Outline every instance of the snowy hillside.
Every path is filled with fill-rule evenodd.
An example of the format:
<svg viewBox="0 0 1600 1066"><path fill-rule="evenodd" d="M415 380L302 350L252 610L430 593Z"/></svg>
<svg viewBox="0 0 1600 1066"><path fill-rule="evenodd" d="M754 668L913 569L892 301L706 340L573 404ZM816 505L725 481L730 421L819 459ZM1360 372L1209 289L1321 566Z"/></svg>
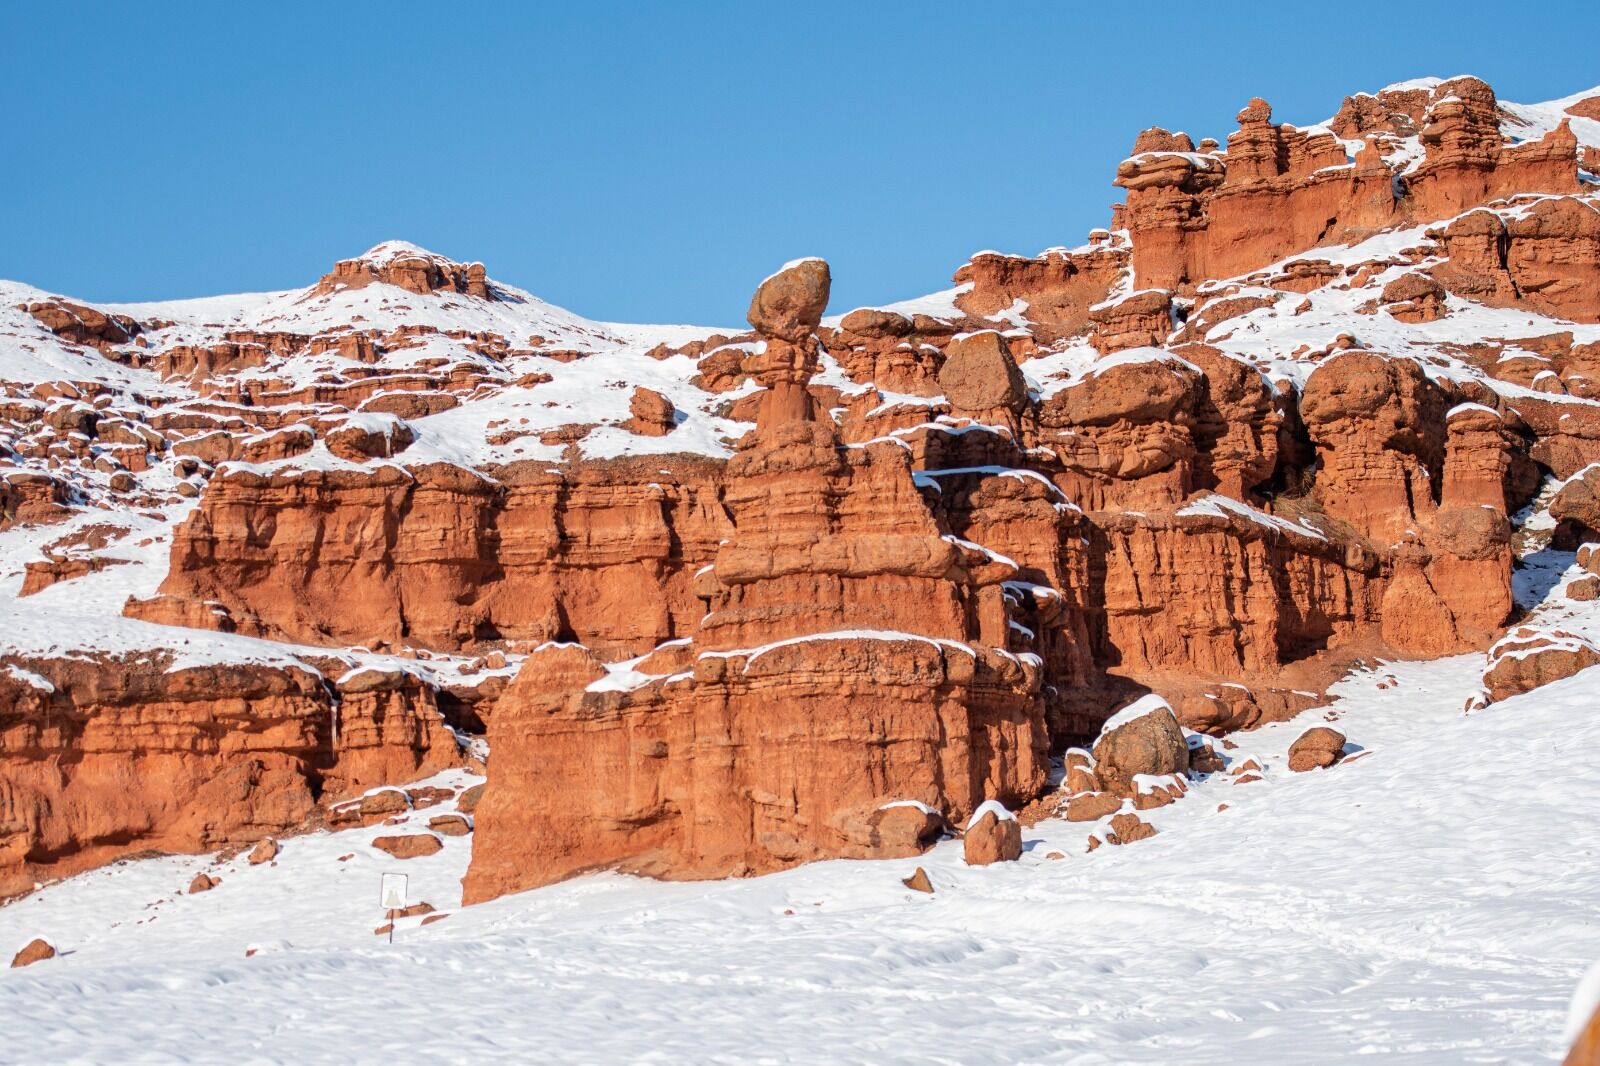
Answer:
<svg viewBox="0 0 1600 1066"><path fill-rule="evenodd" d="M1600 88L1539 104L1509 104L1466 76L1353 94L1326 123L1292 127L1253 98L1223 141L1147 127L1114 172L1125 199L1085 242L1029 256L977 252L939 293L830 315L831 266L794 259L755 288L746 327L598 322L417 245L388 240L287 291L106 305L0 280L0 963L0 1062L1143 1063L1560 1062L1600 993L1600 373ZM380 879L399 873L413 910L384 930Z"/></svg>
<svg viewBox="0 0 1600 1066"><path fill-rule="evenodd" d="M1233 757L1263 761L1264 780L1236 787L1218 773L1180 803L1148 815L1162 834L1137 846L1084 853L1085 826L1052 820L1027 829L1021 863L967 869L953 840L917 860L824 863L751 881L675 885L604 874L458 911L425 928L403 921L393 947L377 937L379 872L409 873L413 897L450 912L457 904L470 838L447 838L439 856L398 863L365 845L381 827L288 839L275 867L177 857L126 862L46 889L0 912L0 952L45 934L66 953L55 962L0 977L0 1011L13 1020L1 1061L475 1061L498 1055L527 1061L1093 1063L1330 1063L1373 1054L1395 1062L1533 1062L1556 1058L1568 996L1600 948L1600 832L1583 812L1600 809L1593 671L1464 717L1460 706L1477 681L1481 656L1376 665L1341 684L1328 711L1238 737ZM1328 717L1369 755L1327 771L1289 776L1281 761L1303 723ZM197 871L217 873L222 884L199 897L180 894ZM936 888L928 897L899 885L920 864Z"/></svg>

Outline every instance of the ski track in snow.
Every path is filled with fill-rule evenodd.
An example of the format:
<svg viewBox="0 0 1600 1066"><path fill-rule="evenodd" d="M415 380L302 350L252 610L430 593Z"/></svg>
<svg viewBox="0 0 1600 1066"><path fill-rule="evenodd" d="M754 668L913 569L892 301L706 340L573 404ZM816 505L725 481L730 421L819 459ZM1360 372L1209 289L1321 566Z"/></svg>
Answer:
<svg viewBox="0 0 1600 1066"><path fill-rule="evenodd" d="M1051 820L1027 830L1021 862L967 869L953 840L914 860L824 862L752 880L668 884L605 873L471 907L426 928L404 921L392 948L375 935L379 871L411 874L412 898L455 909L471 838L447 838L439 855L398 863L367 845L390 826L287 838L275 868L189 856L127 861L49 887L0 910L0 952L43 934L67 955L0 976L0 1014L8 1019L2 1062L333 1062L432 1061L786 1063L1332 1063L1371 1053L1404 1064L1557 1060L1568 996L1600 950L1600 829L1600 777L1591 770L1600 730L1592 705L1600 668L1464 717L1461 702L1477 683L1483 657L1377 664L1335 687L1334 724L1371 755L1323 772L1288 774L1287 745L1326 710L1241 735L1232 757L1265 761L1265 781L1238 787L1216 774L1173 806L1146 813L1162 835L1130 846L1083 853L1090 825ZM179 894L198 869L217 872L223 884L198 897ZM921 864L938 890L929 898L899 884ZM450 804L411 815L418 827Z"/></svg>

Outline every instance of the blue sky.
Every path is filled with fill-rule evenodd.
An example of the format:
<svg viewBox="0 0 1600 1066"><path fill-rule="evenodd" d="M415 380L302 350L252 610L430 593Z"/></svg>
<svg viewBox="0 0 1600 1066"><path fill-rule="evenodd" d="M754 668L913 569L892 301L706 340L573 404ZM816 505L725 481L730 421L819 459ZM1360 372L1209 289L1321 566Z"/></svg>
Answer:
<svg viewBox="0 0 1600 1066"><path fill-rule="evenodd" d="M1325 119L1347 93L1427 74L1477 73L1512 101L1546 100L1598 84L1591 3L1224 4L924 3L323 3L8 5L0 57L0 97L9 112L0 177L0 275L94 300L152 299L299 286L381 239L405 238L456 258L484 260L490 273L590 317L737 324L754 283L788 258L821 254L834 265L834 311L939 290L970 253L987 247L1027 253L1080 240L1119 196L1109 180L1140 128L1155 124L1221 138L1251 95L1270 99L1280 122Z"/></svg>

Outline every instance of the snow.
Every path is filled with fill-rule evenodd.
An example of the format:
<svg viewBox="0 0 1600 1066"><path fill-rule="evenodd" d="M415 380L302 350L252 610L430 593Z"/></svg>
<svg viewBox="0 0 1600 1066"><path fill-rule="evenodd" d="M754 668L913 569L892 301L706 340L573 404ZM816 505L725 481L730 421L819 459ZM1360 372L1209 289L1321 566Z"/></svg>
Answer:
<svg viewBox="0 0 1600 1066"><path fill-rule="evenodd" d="M1150 693L1141 697L1108 718L1102 725L1101 734L1103 736L1122 726L1145 716L1162 712L1172 713L1170 704L1160 696L1154 693Z"/></svg>
<svg viewBox="0 0 1600 1066"><path fill-rule="evenodd" d="M939 810L924 802L913 800L900 800L887 803L880 806L880 810L908 807L916 809L925 814L934 815L942 815Z"/></svg>
<svg viewBox="0 0 1600 1066"><path fill-rule="evenodd" d="M971 830L987 815L992 814L997 821L1017 821L1016 815L997 800L990 799L983 802L974 810L966 825L966 830Z"/></svg>
<svg viewBox="0 0 1600 1066"><path fill-rule="evenodd" d="M1272 773L1244 787L1215 774L1171 806L1141 813L1161 835L1129 846L1083 853L1090 826L1051 820L1026 829L1021 862L968 869L954 840L910 860L823 862L757 879L668 884L603 873L457 910L471 838L446 838L440 854L399 864L366 845L387 826L286 838L277 866L223 865L219 887L198 897L178 894L207 857L132 860L55 885L0 910L0 955L42 934L65 954L0 976L0 1010L9 1021L2 1058L18 1061L738 1061L1190 1063L1328 1063L1369 1055L1422 1064L1556 1060L1573 990L1600 953L1600 847L1587 814L1600 803L1589 754L1600 741L1600 720L1590 713L1596 670L1463 717L1460 696L1476 682L1481 655L1428 663L1380 663L1336 686L1331 709L1236 737L1238 752L1276 770L1307 720L1336 713L1340 729L1375 754L1317 775ZM388 869L411 875L411 894L453 914L435 925L403 920L392 948L379 937L378 874ZM898 883L921 864L937 888L927 897ZM1537 768L1540 788L1518 787L1504 767Z"/></svg>
<svg viewBox="0 0 1600 1066"><path fill-rule="evenodd" d="M745 670L763 655L778 649L807 643L849 640L888 641L908 641L925 643L937 647L960 651L970 655L975 654L969 645L962 642L903 631L853 629L822 632L781 640L751 648L700 652L697 659L745 657Z"/></svg>
<svg viewBox="0 0 1600 1066"><path fill-rule="evenodd" d="M1597 960L1575 989L1569 1008L1564 1033L1564 1040L1569 1043L1574 1042L1593 1017L1600 1012L1600 960Z"/></svg>
<svg viewBox="0 0 1600 1066"><path fill-rule="evenodd" d="M1321 532L1309 526L1260 511L1240 501L1218 494L1212 493L1194 499L1176 511L1179 516L1207 515L1220 517L1237 516L1266 527L1322 541L1327 539Z"/></svg>
<svg viewBox="0 0 1600 1066"><path fill-rule="evenodd" d="M871 309L894 312L910 318L918 314L944 320L961 318L965 315L956 305L955 301L961 296L971 291L974 284L967 282L949 289L901 301L879 305ZM828 316L822 319L824 325L837 328L844 316Z"/></svg>

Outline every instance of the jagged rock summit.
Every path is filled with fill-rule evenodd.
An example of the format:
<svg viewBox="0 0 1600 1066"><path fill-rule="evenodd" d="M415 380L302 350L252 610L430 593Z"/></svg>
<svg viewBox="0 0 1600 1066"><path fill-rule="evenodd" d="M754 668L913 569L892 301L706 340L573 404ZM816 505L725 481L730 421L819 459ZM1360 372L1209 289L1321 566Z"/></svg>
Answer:
<svg viewBox="0 0 1600 1066"><path fill-rule="evenodd" d="M1094 823L1093 844L1137 842L1155 831L1135 813L1185 799L1188 781L1225 765L1206 739L1295 716L1357 659L1490 650L1479 707L1591 665L1593 642L1537 619L1517 629L1514 574L1547 518L1555 551L1600 540L1593 490L1600 439L1600 89L1533 106L1504 102L1481 80L1461 76L1349 96L1327 122L1294 127L1252 99L1224 139L1147 128L1108 173L1127 198L1078 247L972 256L941 294L827 317L832 277L824 259L797 259L754 287L746 330L594 322L490 277L485 267L387 241L292 292L107 306L0 281L0 897L142 851L240 850L302 830L404 820L429 798L390 788L491 756L474 812L436 830L474 838L465 894L474 901L606 867L677 878L756 874L830 856L910 857L964 826L978 861L1015 857L1011 813L1043 810ZM1298 763L1325 768L1346 757L1331 728L1307 741ZM424 858L441 837L401 830L391 847Z"/></svg>

